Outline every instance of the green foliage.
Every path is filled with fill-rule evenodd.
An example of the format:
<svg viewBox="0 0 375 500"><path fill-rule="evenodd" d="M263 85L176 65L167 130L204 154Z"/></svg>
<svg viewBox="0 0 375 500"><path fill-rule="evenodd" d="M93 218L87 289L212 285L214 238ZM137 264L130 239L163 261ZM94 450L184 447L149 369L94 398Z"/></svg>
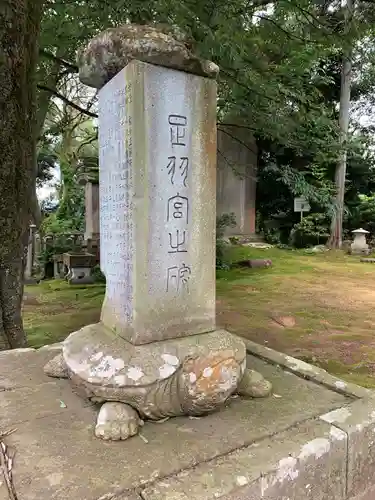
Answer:
<svg viewBox="0 0 375 500"><path fill-rule="evenodd" d="M92 177L92 171L97 177L98 167L97 130L87 118L75 110L67 106L60 107L52 105L46 117L45 128L41 143L41 151L53 159L55 167L59 167L60 171L61 181L57 184L58 204L56 211L44 220L42 227L44 232L61 233L72 231L84 231L85 192L81 182L82 174L87 173Z"/></svg>
<svg viewBox="0 0 375 500"><path fill-rule="evenodd" d="M75 218L70 217L66 218L61 215L61 213L56 213L46 216L43 220L41 224L41 232L44 234L59 234L73 232L82 232L84 228L84 219L83 212Z"/></svg>
<svg viewBox="0 0 375 500"><path fill-rule="evenodd" d="M53 179L53 170L56 166L56 159L51 152L46 149L47 148L43 148L38 152L37 159L37 187L41 187Z"/></svg>
<svg viewBox="0 0 375 500"><path fill-rule="evenodd" d="M231 213L227 214L223 214L216 219L216 237L220 239L221 238L223 238L226 228L232 227L232 228L236 226L236 222L235 215L234 213Z"/></svg>
<svg viewBox="0 0 375 500"><path fill-rule="evenodd" d="M99 265L97 265L93 268L92 272L92 276L93 276L96 283L105 283L106 281L106 280L105 276L101 270Z"/></svg>
<svg viewBox="0 0 375 500"><path fill-rule="evenodd" d="M54 236L52 242L45 244L43 250L40 254L39 258L40 262L44 265L49 262L53 262L53 256L65 253L71 251L79 251L81 246L77 245L72 245L71 239L68 239L69 234L60 233L60 234Z"/></svg>
<svg viewBox="0 0 375 500"><path fill-rule="evenodd" d="M39 83L51 86L69 100L93 112L95 103L73 76L76 50L98 32L125 22L148 23L152 22L173 24L187 32L191 48L203 57L214 60L220 67L218 86L218 116L220 122L239 123L255 136L259 152L259 178L257 200L259 227L271 243L287 243L292 226L299 221L292 209L294 196L305 196L315 212L333 214L334 172L340 150L337 106L340 93L340 76L343 51L353 45L354 77L353 97L357 116L373 108L375 79L374 4L357 1L353 25L344 35L343 15L339 3L304 0L274 2L271 9L261 0L216 0L182 0L178 2L170 0L114 0L110 2L91 0L87 2L57 0L46 6L42 26L41 47L44 52L39 63ZM83 166L97 172L97 145L91 122L83 121L77 126L83 115L68 106L56 106L56 101L51 101L45 128L62 173L62 181L59 194L60 202L55 221L49 223L53 226L65 220L68 228L82 228L83 216L83 194L77 180ZM370 173L375 161L365 156L373 145L373 133L369 133L358 148L358 126L353 118L353 130L345 145L348 149L348 178L346 199L350 212L355 212L359 194L368 193L375 188L375 176ZM41 91L39 96L40 108L47 93ZM76 19L85 19L84 23L77 23ZM360 131L361 141L366 134Z"/></svg>
<svg viewBox="0 0 375 500"><path fill-rule="evenodd" d="M293 226L290 237L292 245L297 248L303 248L321 244L325 244L329 236L330 217L326 214L318 213L311 213L305 217L298 223Z"/></svg>
<svg viewBox="0 0 375 500"><path fill-rule="evenodd" d="M290 231L290 227L286 226L285 228L285 224L281 218L272 218L268 219L261 220L261 224L259 227L262 229L258 232L261 232L266 242L274 245L278 245L283 243L288 240L288 236Z"/></svg>
<svg viewBox="0 0 375 500"><path fill-rule="evenodd" d="M230 244L223 239L226 227L236 227L236 222L234 212L229 214L223 214L216 219L216 269L228 269L230 266Z"/></svg>
<svg viewBox="0 0 375 500"><path fill-rule="evenodd" d="M360 195L358 198L359 202L353 209L347 218L347 227L350 231L361 227L369 231L375 236L375 194L371 194L369 195Z"/></svg>

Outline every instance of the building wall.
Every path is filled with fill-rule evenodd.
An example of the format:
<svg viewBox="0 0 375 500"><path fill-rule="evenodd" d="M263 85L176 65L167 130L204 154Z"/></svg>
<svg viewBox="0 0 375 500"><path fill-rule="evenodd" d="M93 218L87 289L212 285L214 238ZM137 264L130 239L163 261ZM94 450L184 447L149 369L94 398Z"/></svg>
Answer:
<svg viewBox="0 0 375 500"><path fill-rule="evenodd" d="M230 127L219 126L217 140L218 145L217 166L217 215L219 216L225 213L234 213L236 218L237 226L234 228L228 228L226 234L250 235L255 233L256 201L257 146L254 139L249 130L244 128Z"/></svg>

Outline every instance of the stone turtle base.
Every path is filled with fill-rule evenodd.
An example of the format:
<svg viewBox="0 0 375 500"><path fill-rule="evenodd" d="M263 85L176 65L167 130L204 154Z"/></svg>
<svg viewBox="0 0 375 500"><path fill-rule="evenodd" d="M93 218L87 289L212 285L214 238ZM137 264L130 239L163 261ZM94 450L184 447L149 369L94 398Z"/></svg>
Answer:
<svg viewBox="0 0 375 500"><path fill-rule="evenodd" d="M223 410L202 418L177 417L162 423L146 422L139 435L124 442L104 442L94 437L94 424L97 408L73 392L69 381L50 379L43 372L44 364L55 356L60 346L38 350L25 349L0 352L0 384L1 430L17 429L3 439L11 453L15 453L13 465L13 481L19 500L64 500L71 498L78 500L273 500L285 498L291 500L371 500L375 486L375 400L370 391L342 381L313 366L246 340L248 366L262 373L273 385L273 396L263 399L232 398ZM4 481L0 481L0 500L8 500L8 494Z"/></svg>

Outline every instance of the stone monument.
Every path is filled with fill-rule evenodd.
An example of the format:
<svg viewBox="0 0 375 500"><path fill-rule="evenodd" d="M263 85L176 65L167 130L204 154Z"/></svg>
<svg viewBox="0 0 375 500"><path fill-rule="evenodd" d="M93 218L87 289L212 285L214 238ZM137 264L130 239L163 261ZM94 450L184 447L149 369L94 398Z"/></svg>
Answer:
<svg viewBox="0 0 375 500"><path fill-rule="evenodd" d="M114 440L125 439L137 433L142 418L156 420L179 415L202 415L220 408L234 392L255 397L267 396L271 385L259 374L246 368L246 350L243 341L226 331L216 329L215 314L216 81L218 67L213 63L201 60L191 53L180 33L175 39L170 31L148 26L127 25L98 34L79 55L80 79L86 84L99 88L99 135L100 157L99 167L101 268L106 277L106 291L100 323L87 326L69 336L64 343L63 353L46 365L45 372L53 376L69 377L73 385L92 401L102 403L95 431L97 437Z"/></svg>

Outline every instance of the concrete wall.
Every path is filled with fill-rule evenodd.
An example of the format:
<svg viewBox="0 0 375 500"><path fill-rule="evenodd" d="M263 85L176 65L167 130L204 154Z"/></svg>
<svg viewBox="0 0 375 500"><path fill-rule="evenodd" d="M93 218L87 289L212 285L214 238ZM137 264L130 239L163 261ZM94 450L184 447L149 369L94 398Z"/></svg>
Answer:
<svg viewBox="0 0 375 500"><path fill-rule="evenodd" d="M255 140L248 129L235 127L227 127L219 126L217 140L218 145L217 166L217 215L219 216L225 213L234 213L236 218L237 226L234 228L228 228L226 232L228 235L233 234L250 235L255 233L255 223L256 211L255 207L256 195L257 151Z"/></svg>

